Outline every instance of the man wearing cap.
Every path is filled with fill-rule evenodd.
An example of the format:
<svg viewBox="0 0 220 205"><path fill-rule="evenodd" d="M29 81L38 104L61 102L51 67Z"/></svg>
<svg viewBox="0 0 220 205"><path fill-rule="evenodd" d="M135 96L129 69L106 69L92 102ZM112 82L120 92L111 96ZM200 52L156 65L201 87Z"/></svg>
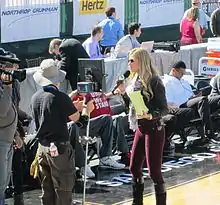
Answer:
<svg viewBox="0 0 220 205"><path fill-rule="evenodd" d="M72 189L74 185L74 154L73 149L70 143L69 135L67 125L67 120L76 121L79 119L79 113L76 108L72 103L70 98L64 93L58 90L59 85L65 78L66 73L58 68L54 60L52 59L47 59L41 62L40 68L33 76L34 80L43 88L33 95L31 101L31 109L35 121L37 133L36 137L39 143L38 154L39 168L41 177L42 195L41 201L42 205L54 204L59 205L72 205ZM82 114L87 116L87 105L84 102Z"/></svg>
<svg viewBox="0 0 220 205"><path fill-rule="evenodd" d="M179 108L189 108L193 109L202 120L205 135L210 139L214 137L213 129L210 114L213 111L215 111L220 108L220 97L218 98L211 98L213 97L208 98L204 96L203 97L201 91L194 95L192 88L189 83L189 82L182 79L183 76L185 72L186 66L184 62L182 61L177 61L172 67L170 74L164 76L164 84L166 92L166 96L169 107L174 108L172 109Z"/></svg>
<svg viewBox="0 0 220 205"><path fill-rule="evenodd" d="M24 151L23 147L20 149L15 146L14 147L13 151L12 170L12 179L13 189L14 205L24 205L23 194L23 175L23 171ZM30 120L30 116L29 116L23 111L19 108L20 98L21 100L20 93L20 84L18 80L13 78L12 83L12 101L16 108L18 115L18 121L17 128L18 134L17 138L21 140L22 144L25 136L25 132L22 123L25 120ZM18 71L19 67L20 60L17 58L15 54L8 51L3 50L5 49L0 49L0 55L4 56L4 57L9 59L4 62L5 67L1 68L7 71Z"/></svg>
<svg viewBox="0 0 220 205"><path fill-rule="evenodd" d="M13 57L1 51L0 60L0 162L1 166L0 171L0 205L4 205L4 193L8 185L10 180L12 160L13 154L13 141L15 146L19 149L22 147L23 143L16 131L17 127L18 117L16 108L12 100L12 84L13 80L11 75L4 72L5 71L13 68L13 63L17 62Z"/></svg>

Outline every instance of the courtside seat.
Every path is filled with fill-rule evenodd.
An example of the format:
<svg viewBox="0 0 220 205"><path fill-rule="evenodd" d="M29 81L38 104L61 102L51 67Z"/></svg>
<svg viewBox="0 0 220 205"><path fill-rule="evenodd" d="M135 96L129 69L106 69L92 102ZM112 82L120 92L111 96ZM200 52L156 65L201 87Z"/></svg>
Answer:
<svg viewBox="0 0 220 205"><path fill-rule="evenodd" d="M110 100L110 104L113 114L113 115L117 116L116 115L122 116L122 122L124 126L125 136L126 134L126 139L128 143L129 149L131 148L133 141L134 135L133 131L129 129L128 116L126 113L127 111L125 106L121 101L115 100ZM101 140L99 136L96 136L96 143L93 143L89 144L89 151L88 155L89 157L89 161L97 158L98 155L99 157L99 150L101 146ZM113 141L113 147L112 152L114 155L117 151L117 146L115 138Z"/></svg>
<svg viewBox="0 0 220 205"><path fill-rule="evenodd" d="M188 136L193 135L197 137L199 137L202 135L200 134L203 128L202 127L202 122L201 118L195 118L197 119L192 119L187 125L177 132L173 132L171 136L171 138L176 134L180 135L182 141L184 145L186 141ZM213 124L214 132L220 132L220 111L217 111L211 115L211 117Z"/></svg>

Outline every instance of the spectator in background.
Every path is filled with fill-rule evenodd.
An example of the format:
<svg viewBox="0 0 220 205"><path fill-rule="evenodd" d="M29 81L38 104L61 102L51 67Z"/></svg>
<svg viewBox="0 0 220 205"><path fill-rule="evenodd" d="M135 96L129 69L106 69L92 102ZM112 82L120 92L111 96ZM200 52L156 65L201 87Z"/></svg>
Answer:
<svg viewBox="0 0 220 205"><path fill-rule="evenodd" d="M103 35L103 30L101 26L96 26L92 29L91 36L82 44L84 48L90 57L91 58L102 58L104 57L101 53L99 45L99 41L102 39Z"/></svg>
<svg viewBox="0 0 220 205"><path fill-rule="evenodd" d="M210 82L210 84L212 88L210 96L220 96L220 72L218 72L215 77L212 78Z"/></svg>
<svg viewBox="0 0 220 205"><path fill-rule="evenodd" d="M51 54L55 54L56 56L60 56L59 68L67 73L66 74L66 78L69 82L71 86L71 89L74 90L77 88L78 65L78 58L89 58L89 56L79 41L73 38L69 39L63 39L65 40L58 39L54 39L50 42L49 49L49 53ZM60 90L66 90L61 87Z"/></svg>
<svg viewBox="0 0 220 205"><path fill-rule="evenodd" d="M197 8L190 8L188 11L186 18L183 19L181 23L181 45L188 45L200 43L202 39L202 34L201 36L202 30L202 29L197 19L199 18L199 9Z"/></svg>
<svg viewBox="0 0 220 205"><path fill-rule="evenodd" d="M182 21L187 17L187 13L188 13L190 9L194 8L198 8L199 12L199 18L196 20L198 20L200 25L202 29L202 37L205 33L207 29L208 31L208 26L209 16L207 16L207 15L203 10L201 7L200 9L201 5L200 0L192 0L192 4L191 8L185 11L183 18L180 25L182 24ZM181 26L180 27L180 33L181 31Z"/></svg>
<svg viewBox="0 0 220 205"><path fill-rule="evenodd" d="M112 151L113 141L113 137L117 138L117 142L118 148L121 153L121 158L124 162L126 160L125 157L128 157L128 151L129 153L127 142L125 138L124 128L120 121L120 117L113 119L111 115L112 115L112 111L108 102L107 99L113 93L109 93L107 97L103 92L94 92L86 94L86 98L93 102L94 108L90 114L90 136L100 136L102 141L102 146L100 152L100 165L103 166L109 167L113 169L124 169L125 165L117 162L111 157ZM69 96L71 97L74 104L80 112L82 108L82 104L83 94L79 94L73 91ZM90 170L86 170L87 176L94 177L89 167L88 168L86 168ZM84 162L82 157L83 153L81 153L81 158L80 162L76 162L77 164L81 164ZM76 104L79 100L81 103ZM84 134L81 131L80 134ZM79 159L78 156L75 157ZM75 154L79 155L79 153Z"/></svg>
<svg viewBox="0 0 220 205"><path fill-rule="evenodd" d="M210 26L210 30L211 28L212 33L214 36L218 36L219 38L220 34L220 6L219 8L220 4L220 0L218 0L218 8L214 11L213 12L211 15Z"/></svg>
<svg viewBox="0 0 220 205"><path fill-rule="evenodd" d="M204 96L202 96L202 92L200 91L196 94L194 94L190 85L188 81L186 81L182 78L185 72L186 66L184 62L182 61L177 61L172 67L170 74L164 76L164 84L166 92L166 96L169 108L192 108L198 117L199 116L202 120L203 127L204 132L208 139L215 139L215 135L213 130L213 126L210 114L219 109L220 103L220 98L219 96L215 97L210 97L208 98Z"/></svg>
<svg viewBox="0 0 220 205"><path fill-rule="evenodd" d="M99 27L100 25L103 29L104 34L102 40L100 41L101 49L102 54L109 53L111 48L111 47L115 47L116 44L124 35L121 23L116 19L116 11L114 7L111 7L107 9L105 13L106 13L107 18L99 23Z"/></svg>
<svg viewBox="0 0 220 205"><path fill-rule="evenodd" d="M129 34L121 38L116 45L115 49L115 53L117 58L123 57L127 57L130 50L140 47L140 43L137 40L138 36L139 38L141 34L141 24L137 23L131 23L128 28L128 32Z"/></svg>

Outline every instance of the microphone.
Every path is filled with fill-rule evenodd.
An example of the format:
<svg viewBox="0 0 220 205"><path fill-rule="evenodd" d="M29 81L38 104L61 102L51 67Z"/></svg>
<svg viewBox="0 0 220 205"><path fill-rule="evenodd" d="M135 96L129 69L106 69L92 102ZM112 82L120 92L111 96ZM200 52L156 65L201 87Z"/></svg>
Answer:
<svg viewBox="0 0 220 205"><path fill-rule="evenodd" d="M125 71L126 72L122 75L118 77L120 78L116 81L116 85L114 87L112 91L112 94L124 81L124 80L130 76L130 71L129 70Z"/></svg>

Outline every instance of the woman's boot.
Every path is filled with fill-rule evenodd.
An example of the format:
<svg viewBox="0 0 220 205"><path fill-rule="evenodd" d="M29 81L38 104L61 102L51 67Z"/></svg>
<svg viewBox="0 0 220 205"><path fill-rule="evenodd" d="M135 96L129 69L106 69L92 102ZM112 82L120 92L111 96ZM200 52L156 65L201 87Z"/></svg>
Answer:
<svg viewBox="0 0 220 205"><path fill-rule="evenodd" d="M138 178L140 179L133 179L133 186L132 184L133 190L133 201L132 205L143 205L143 199L144 183L144 179L142 178Z"/></svg>
<svg viewBox="0 0 220 205"><path fill-rule="evenodd" d="M161 184L156 184L154 185L155 191L156 201L156 205L166 205L166 192L165 183Z"/></svg>

